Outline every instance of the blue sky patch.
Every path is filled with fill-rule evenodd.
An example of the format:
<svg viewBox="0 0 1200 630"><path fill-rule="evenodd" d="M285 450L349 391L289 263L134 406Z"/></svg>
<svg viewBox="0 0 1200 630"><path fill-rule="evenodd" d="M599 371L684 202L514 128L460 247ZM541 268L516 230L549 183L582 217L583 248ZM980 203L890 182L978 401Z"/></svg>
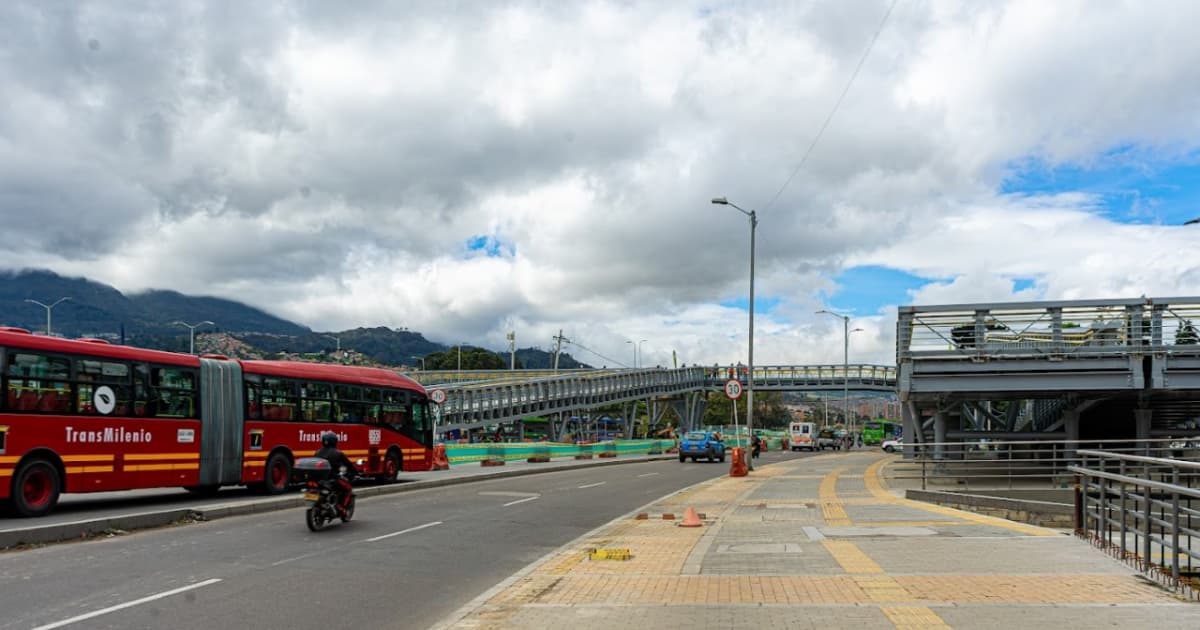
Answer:
<svg viewBox="0 0 1200 630"><path fill-rule="evenodd" d="M755 309L756 315L769 313L778 306L781 301L780 297L772 296L756 296L755 301ZM721 307L734 308L748 312L749 301L747 297L743 297L720 302Z"/></svg>
<svg viewBox="0 0 1200 630"><path fill-rule="evenodd" d="M1014 293L1034 288L1036 284L1036 280L1028 278L1015 278L1013 281L1013 289Z"/></svg>
<svg viewBox="0 0 1200 630"><path fill-rule="evenodd" d="M834 279L838 286L832 294L826 297L829 308L843 313L863 316L876 314L885 305L906 305L911 303L909 292L927 284L932 280L887 267L868 265L848 268Z"/></svg>
<svg viewBox="0 0 1200 630"><path fill-rule="evenodd" d="M1104 207L1110 219L1120 223L1177 225L1200 215L1200 153L1171 156L1156 156L1150 150L1128 145L1109 150L1088 163L1047 164L1044 160L1032 157L1010 163L1008 176L1000 185L1000 192L1007 194L1050 194L1068 192L1080 192L1094 195Z"/></svg>
<svg viewBox="0 0 1200 630"><path fill-rule="evenodd" d="M494 237L485 235L478 235L468 239L465 244L468 252L477 252L482 253L488 257L499 257L507 254L512 255L512 247L505 247L503 243L498 239Z"/></svg>

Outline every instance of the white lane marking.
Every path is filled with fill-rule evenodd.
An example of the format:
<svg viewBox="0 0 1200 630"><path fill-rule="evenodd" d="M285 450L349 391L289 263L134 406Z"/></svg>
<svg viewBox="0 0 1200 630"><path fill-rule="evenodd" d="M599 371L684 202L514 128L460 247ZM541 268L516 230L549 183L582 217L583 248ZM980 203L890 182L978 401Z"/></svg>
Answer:
<svg viewBox="0 0 1200 630"><path fill-rule="evenodd" d="M525 498L516 500L503 504L504 507L506 507L534 500L541 498L538 496L533 496Z"/></svg>
<svg viewBox="0 0 1200 630"><path fill-rule="evenodd" d="M284 564L299 560L306 559L318 555L324 551L320 551L316 552L310 553L274 562L270 566L280 566Z"/></svg>
<svg viewBox="0 0 1200 630"><path fill-rule="evenodd" d="M442 524L444 523L440 521L436 521L418 526L376 537L368 539L364 542L373 542L423 529Z"/></svg>
<svg viewBox="0 0 1200 630"><path fill-rule="evenodd" d="M135 600L88 613L53 623L37 627L32 630L49 630L104 615L109 613L139 605L216 583L222 581L220 578L214 578L205 581L174 589Z"/></svg>
<svg viewBox="0 0 1200 630"><path fill-rule="evenodd" d="M661 474L657 472L653 472L651 473L640 474L636 476L639 477L644 477L656 475Z"/></svg>
<svg viewBox="0 0 1200 630"><path fill-rule="evenodd" d="M532 492L499 491L495 491L491 492L479 492L478 495L483 496L512 497L520 497L539 496L538 493Z"/></svg>
<svg viewBox="0 0 1200 630"><path fill-rule="evenodd" d="M815 542L818 541L825 540L826 537L815 527L811 526L804 526L802 529L806 534L810 540Z"/></svg>
<svg viewBox="0 0 1200 630"><path fill-rule="evenodd" d="M600 482L596 483L578 486L579 489L583 489L600 486L606 484L606 482Z"/></svg>

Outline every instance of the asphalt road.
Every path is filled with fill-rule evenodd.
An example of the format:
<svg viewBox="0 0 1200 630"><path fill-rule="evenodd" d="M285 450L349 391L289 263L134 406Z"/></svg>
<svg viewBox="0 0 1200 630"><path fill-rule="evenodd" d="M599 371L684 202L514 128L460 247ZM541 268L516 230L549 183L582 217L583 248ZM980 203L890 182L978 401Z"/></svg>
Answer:
<svg viewBox="0 0 1200 630"><path fill-rule="evenodd" d="M427 628L525 566L595 528L673 492L727 472L729 465L660 461L551 472L368 498L359 502L355 520L314 534L306 529L301 508L140 532L123 537L0 553L0 628L172 628L177 630L223 628ZM763 454L763 463L802 455L775 451Z"/></svg>

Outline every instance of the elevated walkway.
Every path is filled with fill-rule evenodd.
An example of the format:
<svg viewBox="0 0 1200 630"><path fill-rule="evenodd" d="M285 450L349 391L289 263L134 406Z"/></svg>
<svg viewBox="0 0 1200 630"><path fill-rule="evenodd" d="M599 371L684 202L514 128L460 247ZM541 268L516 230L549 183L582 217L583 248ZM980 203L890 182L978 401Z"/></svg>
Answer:
<svg viewBox="0 0 1200 630"><path fill-rule="evenodd" d="M578 630L620 627L771 628L994 628L1053 629L1107 626L1180 628L1196 626L1200 605L1183 601L1065 531L1039 527L904 499L886 480L887 464L897 459L871 450L793 458L759 467L747 477L715 479L645 506L646 520L628 514L542 558L440 624L439 628L502 628L569 627ZM661 515L682 515L689 506L704 515L704 526L684 529Z"/></svg>

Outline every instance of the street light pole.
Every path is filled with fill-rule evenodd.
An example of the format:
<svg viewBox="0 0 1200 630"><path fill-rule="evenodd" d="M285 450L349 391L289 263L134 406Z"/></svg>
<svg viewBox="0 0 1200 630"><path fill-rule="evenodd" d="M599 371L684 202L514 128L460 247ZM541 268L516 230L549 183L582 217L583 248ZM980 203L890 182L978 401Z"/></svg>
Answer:
<svg viewBox="0 0 1200 630"><path fill-rule="evenodd" d="M851 434L854 435L854 423L850 416L850 412L848 400L848 342L850 331L848 327L850 317L827 310L819 310L816 314L828 314L842 319L844 334L844 353L843 376L843 412ZM854 332L862 331L862 328L856 328Z"/></svg>
<svg viewBox="0 0 1200 630"><path fill-rule="evenodd" d="M324 335L324 337L329 338L335 340L336 346L335 354L340 354L340 338L336 336L332 335Z"/></svg>
<svg viewBox="0 0 1200 630"><path fill-rule="evenodd" d="M626 343L631 344L633 352L634 359L633 364L633 368L637 369L637 344L631 340L627 340Z"/></svg>
<svg viewBox="0 0 1200 630"><path fill-rule="evenodd" d="M51 336L51 312L53 307L64 301L73 299L68 296L59 299L49 305L47 305L39 301L31 299L26 299L25 301L39 305L46 309L46 336Z"/></svg>
<svg viewBox="0 0 1200 630"><path fill-rule="evenodd" d="M648 340L641 339L637 345L637 350L635 362L635 367L640 366L645 367L644 355L641 349L641 344L646 342Z"/></svg>
<svg viewBox="0 0 1200 630"><path fill-rule="evenodd" d="M754 324L754 287L755 265L755 234L757 223L756 210L747 211L730 202L724 197L716 197L711 200L713 204L731 206L743 213L749 218L750 226L750 273L749 296L748 355L747 396L747 418L748 438L753 440L754 386L754 367L753 358L754 344L753 340ZM748 450L746 454L747 470L753 470L751 454Z"/></svg>
<svg viewBox="0 0 1200 630"><path fill-rule="evenodd" d="M208 325L215 325L215 323L209 320L205 320L196 324L190 324L180 321L172 322L187 327L189 330L189 354L195 354L194 349L194 332L197 327L207 324Z"/></svg>

